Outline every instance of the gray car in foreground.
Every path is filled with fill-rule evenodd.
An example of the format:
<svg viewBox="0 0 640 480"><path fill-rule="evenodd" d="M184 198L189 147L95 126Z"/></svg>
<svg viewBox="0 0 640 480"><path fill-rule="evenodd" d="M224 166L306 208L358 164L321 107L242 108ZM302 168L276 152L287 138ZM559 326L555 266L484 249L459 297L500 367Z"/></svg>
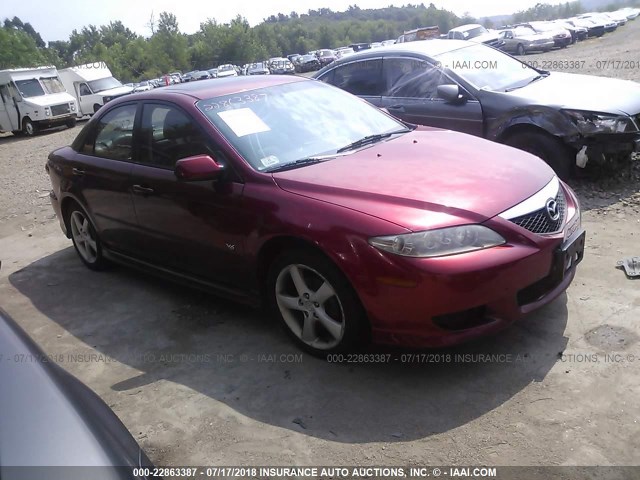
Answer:
<svg viewBox="0 0 640 480"><path fill-rule="evenodd" d="M460 131L510 145L537 155L553 167L560 176L568 178L577 162L582 167L588 162L613 161L627 157L640 146L640 83L601 77L544 71L491 47L459 40L431 40L398 44L358 53L337 61L316 73L315 78L355 94L406 122Z"/></svg>
<svg viewBox="0 0 640 480"><path fill-rule="evenodd" d="M136 467L152 467L151 462L116 415L96 394L74 377L57 365L56 358L47 356L6 312L0 309L0 476L2 480L42 479L53 480L98 479L121 480L147 477L134 475Z"/></svg>

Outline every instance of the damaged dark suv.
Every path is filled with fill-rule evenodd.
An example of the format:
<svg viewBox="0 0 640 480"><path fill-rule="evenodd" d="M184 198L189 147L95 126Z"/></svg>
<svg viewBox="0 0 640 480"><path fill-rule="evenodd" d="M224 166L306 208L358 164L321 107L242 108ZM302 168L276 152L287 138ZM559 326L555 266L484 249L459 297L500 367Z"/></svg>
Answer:
<svg viewBox="0 0 640 480"><path fill-rule="evenodd" d="M458 40L432 40L427 42L404 43L361 52L339 60L319 71L315 78L355 94L407 122L460 131L510 145L537 155L551 165L561 177L568 178L576 165L584 166L587 161L600 162L626 157L640 148L640 83L593 76L551 72L539 69L491 47Z"/></svg>

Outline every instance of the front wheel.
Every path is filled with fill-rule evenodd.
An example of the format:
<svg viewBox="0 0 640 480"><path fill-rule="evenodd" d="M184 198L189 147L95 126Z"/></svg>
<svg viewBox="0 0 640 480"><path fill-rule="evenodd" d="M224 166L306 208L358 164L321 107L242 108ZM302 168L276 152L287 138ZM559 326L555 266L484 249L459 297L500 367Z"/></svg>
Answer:
<svg viewBox="0 0 640 480"><path fill-rule="evenodd" d="M575 159L570 148L565 145L561 140L549 134L540 132L521 132L508 137L504 143L508 145L530 153L539 157L552 167L559 177L565 180L571 177Z"/></svg>
<svg viewBox="0 0 640 480"><path fill-rule="evenodd" d="M364 327L366 323L364 311L355 292L345 277L331 261L319 254L305 250L295 250L280 255L272 264L267 280L267 293L270 306L273 312L287 332L301 348L316 356L324 357L331 353L350 351L364 340Z"/></svg>
<svg viewBox="0 0 640 480"><path fill-rule="evenodd" d="M75 127L77 122L76 118L72 118L68 120L67 119L66 125L68 128L72 128Z"/></svg>
<svg viewBox="0 0 640 480"><path fill-rule="evenodd" d="M107 263L103 255L101 242L95 229L85 212L79 206L74 206L69 213L68 222L74 247L82 262L89 268L93 270L103 270Z"/></svg>
<svg viewBox="0 0 640 480"><path fill-rule="evenodd" d="M38 126L31 119L27 118L26 117L23 121L23 127L22 132L27 136L33 136L37 134L38 130Z"/></svg>

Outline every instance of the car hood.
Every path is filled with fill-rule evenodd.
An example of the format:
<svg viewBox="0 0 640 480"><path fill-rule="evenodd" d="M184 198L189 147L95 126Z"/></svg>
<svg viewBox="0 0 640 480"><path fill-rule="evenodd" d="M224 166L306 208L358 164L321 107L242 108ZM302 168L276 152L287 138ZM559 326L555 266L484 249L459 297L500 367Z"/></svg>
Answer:
<svg viewBox="0 0 640 480"><path fill-rule="evenodd" d="M96 93L102 96L115 97L125 95L133 92L133 88L124 86L119 86L121 87L116 87L111 89L103 90Z"/></svg>
<svg viewBox="0 0 640 480"><path fill-rule="evenodd" d="M57 105L63 103L70 103L76 101L69 93L65 92L59 92L61 93L50 94L33 97L28 97L24 99L25 103L28 103L42 107Z"/></svg>
<svg viewBox="0 0 640 480"><path fill-rule="evenodd" d="M220 78L237 75L237 72L229 70L229 71L218 72L217 77Z"/></svg>
<svg viewBox="0 0 640 480"><path fill-rule="evenodd" d="M640 84L631 81L587 75L553 72L548 77L533 83L525 87L517 89L508 94L525 99L535 105L551 105L564 108L632 115L640 114Z"/></svg>
<svg viewBox="0 0 640 480"><path fill-rule="evenodd" d="M489 32L489 33L482 34L472 38L468 40L476 43L482 43L489 42L497 40L499 40L499 38L498 34Z"/></svg>
<svg viewBox="0 0 640 480"><path fill-rule="evenodd" d="M340 205L386 220L413 231L465 223L483 222L517 204L535 193L547 184L554 175L553 171L537 157L513 148L462 133L419 126L416 131L322 163L273 174L274 180L285 191Z"/></svg>

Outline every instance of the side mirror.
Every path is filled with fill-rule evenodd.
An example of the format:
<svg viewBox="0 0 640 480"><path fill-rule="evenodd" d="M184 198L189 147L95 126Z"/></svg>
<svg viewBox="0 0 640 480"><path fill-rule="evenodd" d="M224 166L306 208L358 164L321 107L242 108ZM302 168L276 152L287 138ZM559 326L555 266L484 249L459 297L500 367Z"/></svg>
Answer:
<svg viewBox="0 0 640 480"><path fill-rule="evenodd" d="M174 171L177 178L184 181L196 181L213 180L220 177L224 170L213 158L208 155L195 155L197 156L188 157L177 161Z"/></svg>
<svg viewBox="0 0 640 480"><path fill-rule="evenodd" d="M464 103L466 100L465 96L461 92L459 86L454 84L450 84L446 85L441 85L437 87L437 93L438 97L444 99L447 103L458 104Z"/></svg>

